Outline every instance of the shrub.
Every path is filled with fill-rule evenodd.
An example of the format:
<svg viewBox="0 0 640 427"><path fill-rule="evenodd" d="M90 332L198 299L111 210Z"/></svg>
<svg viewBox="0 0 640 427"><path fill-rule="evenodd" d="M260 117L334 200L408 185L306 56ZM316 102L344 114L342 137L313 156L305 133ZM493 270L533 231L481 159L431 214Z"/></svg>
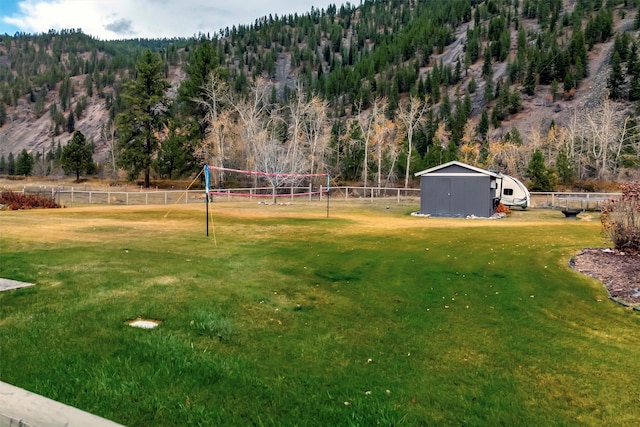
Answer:
<svg viewBox="0 0 640 427"><path fill-rule="evenodd" d="M615 249L631 252L640 253L640 183L621 184L622 195L619 200L612 200L603 204L601 216L601 220L604 235L613 242Z"/></svg>
<svg viewBox="0 0 640 427"><path fill-rule="evenodd" d="M59 208L60 206L51 198L34 195L27 195L10 191L3 191L0 195L0 205L5 206L12 210L42 208Z"/></svg>

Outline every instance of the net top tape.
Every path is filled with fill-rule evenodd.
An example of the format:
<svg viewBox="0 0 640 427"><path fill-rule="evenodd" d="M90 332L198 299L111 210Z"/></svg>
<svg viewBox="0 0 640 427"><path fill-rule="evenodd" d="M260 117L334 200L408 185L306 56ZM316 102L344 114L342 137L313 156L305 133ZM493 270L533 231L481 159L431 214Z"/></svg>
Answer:
<svg viewBox="0 0 640 427"><path fill-rule="evenodd" d="M235 169L222 167L212 166L208 166L209 170L214 170L232 172L254 175L265 176L290 177L325 177L329 175L325 173L323 174L301 174L279 173L270 173L264 172Z"/></svg>

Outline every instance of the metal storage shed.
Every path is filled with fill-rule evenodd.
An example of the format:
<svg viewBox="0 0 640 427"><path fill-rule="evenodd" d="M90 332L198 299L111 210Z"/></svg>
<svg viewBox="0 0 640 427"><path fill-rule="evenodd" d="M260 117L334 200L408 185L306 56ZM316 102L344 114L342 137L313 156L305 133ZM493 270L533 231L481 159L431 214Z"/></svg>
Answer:
<svg viewBox="0 0 640 427"><path fill-rule="evenodd" d="M442 165L416 173L415 176L421 176L421 191L420 214L426 214L439 217L465 217L473 215L479 217L489 217L493 215L499 201L497 186L498 174L456 161L452 161Z"/></svg>

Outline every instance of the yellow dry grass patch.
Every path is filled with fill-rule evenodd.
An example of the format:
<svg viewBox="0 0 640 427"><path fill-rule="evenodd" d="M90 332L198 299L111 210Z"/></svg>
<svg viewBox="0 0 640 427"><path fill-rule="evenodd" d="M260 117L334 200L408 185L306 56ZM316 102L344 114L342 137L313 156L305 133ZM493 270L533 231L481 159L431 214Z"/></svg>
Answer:
<svg viewBox="0 0 640 427"><path fill-rule="evenodd" d="M143 283L146 285L160 285L164 286L173 285L178 283L178 278L174 276L159 276L161 277L156 277L148 279Z"/></svg>
<svg viewBox="0 0 640 427"><path fill-rule="evenodd" d="M179 218L164 217L165 213L157 207L128 206L124 207L110 207L101 206L64 209L18 211L6 211L0 212L0 236L18 242L36 241L44 243L52 243L62 241L87 242L99 241L102 237L91 232L108 230L113 238L117 239L119 235L125 235L131 237L134 232L177 232L181 230L192 230L196 224ZM149 212L142 220L132 220L130 214ZM192 210L193 206L186 206L179 209L186 211Z"/></svg>
<svg viewBox="0 0 640 427"><path fill-rule="evenodd" d="M104 238L104 233L92 233L92 231L108 231L113 239L123 236L131 237L137 233L169 234L182 232L205 231L205 208L203 204L186 204L169 206L94 206L47 210L9 211L0 211L0 235L17 243L32 241L50 243L62 241L93 242ZM504 228L534 226L546 227L567 225L560 212L547 210L531 210L523 212L515 212L512 216L496 220L487 219L427 218L410 216L409 212L417 210L417 205L389 205L391 209L365 202L333 201L329 213L327 232L345 235L373 230L380 231L435 228L497 227ZM210 226L214 234L219 223L224 223L225 218L234 218L234 224L223 224L225 232L241 231L243 227L252 225L252 220L277 219L294 219L327 220L326 205L322 202L300 202L284 205L261 205L250 202L217 202L210 205ZM573 221L577 224L597 225L591 215L580 221ZM331 222L336 220L349 222L349 227L331 227ZM276 221L273 225L281 232L286 231Z"/></svg>

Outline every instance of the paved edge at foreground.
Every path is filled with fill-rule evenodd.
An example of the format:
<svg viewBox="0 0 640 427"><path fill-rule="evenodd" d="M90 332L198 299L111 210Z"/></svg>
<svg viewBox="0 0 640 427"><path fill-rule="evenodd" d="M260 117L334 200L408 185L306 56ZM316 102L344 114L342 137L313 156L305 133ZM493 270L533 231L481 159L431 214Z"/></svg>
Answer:
<svg viewBox="0 0 640 427"><path fill-rule="evenodd" d="M53 400L0 381L0 427L20 426L27 427L83 427L87 426L98 427L124 427L116 423Z"/></svg>
<svg viewBox="0 0 640 427"><path fill-rule="evenodd" d="M33 283L22 282L9 279L0 278L0 292L9 290L22 288L27 287L35 286L35 284Z"/></svg>

